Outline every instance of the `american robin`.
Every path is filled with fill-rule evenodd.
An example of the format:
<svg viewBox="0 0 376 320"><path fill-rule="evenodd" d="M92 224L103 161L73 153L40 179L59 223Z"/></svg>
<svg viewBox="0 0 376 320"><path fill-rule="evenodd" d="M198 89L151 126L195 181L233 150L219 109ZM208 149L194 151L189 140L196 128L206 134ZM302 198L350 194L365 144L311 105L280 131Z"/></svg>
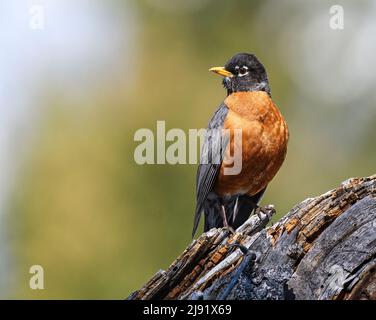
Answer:
<svg viewBox="0 0 376 320"><path fill-rule="evenodd" d="M219 131L231 131L228 139L214 139L212 135L206 133L196 178L196 195L197 199L192 236L194 236L199 223L202 211L205 213L204 231L225 226L231 230L236 229L246 221L252 212L260 209L258 204L268 185L282 165L286 154L289 135L287 125L283 117L271 98L271 92L266 71L263 65L253 54L239 53L234 56L226 63L225 67L215 67L208 70L224 77L223 84L227 92L227 96L216 111L210 121L208 127L209 131L215 129ZM230 157L234 150L239 144L241 148L241 171L237 174L226 174L226 169L229 165L225 157ZM220 152L219 161L210 161L213 150ZM234 128L241 131L241 144L235 140ZM209 159L206 163L203 159Z"/></svg>

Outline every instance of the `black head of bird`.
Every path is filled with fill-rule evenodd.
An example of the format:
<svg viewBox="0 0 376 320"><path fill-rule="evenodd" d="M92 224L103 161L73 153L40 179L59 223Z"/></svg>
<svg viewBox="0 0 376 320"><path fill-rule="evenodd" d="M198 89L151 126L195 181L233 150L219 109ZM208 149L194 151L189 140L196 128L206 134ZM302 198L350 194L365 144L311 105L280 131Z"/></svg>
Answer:
<svg viewBox="0 0 376 320"><path fill-rule="evenodd" d="M235 55L226 63L224 67L214 67L209 70L224 77L223 84L227 91L228 95L234 92L245 91L266 91L270 96L270 89L265 68L255 55L246 53L240 53Z"/></svg>

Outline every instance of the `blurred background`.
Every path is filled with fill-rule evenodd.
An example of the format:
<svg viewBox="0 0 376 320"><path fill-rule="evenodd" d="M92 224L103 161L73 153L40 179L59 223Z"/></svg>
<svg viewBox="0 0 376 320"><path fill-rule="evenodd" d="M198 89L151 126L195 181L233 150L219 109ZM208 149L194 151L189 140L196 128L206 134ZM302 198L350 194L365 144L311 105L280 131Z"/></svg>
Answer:
<svg viewBox="0 0 376 320"><path fill-rule="evenodd" d="M165 120L168 128L203 128L225 95L220 79L207 72L209 67L223 64L236 52L251 52L257 55L268 71L273 97L289 124L291 137L288 154L284 166L270 185L262 203L276 205L279 220L297 202L327 191L349 177L376 174L376 89L376 3L372 1L301 1L295 0L241 1L209 0L47 1L18 0L0 2L0 298L44 299L109 298L124 299L160 269L165 269L190 242L195 196L195 165L137 165L133 159L135 130L147 127L156 132L156 120ZM344 30L334 30L329 27L330 7L337 4L344 8ZM36 264L44 267L44 290L31 290L29 268Z"/></svg>

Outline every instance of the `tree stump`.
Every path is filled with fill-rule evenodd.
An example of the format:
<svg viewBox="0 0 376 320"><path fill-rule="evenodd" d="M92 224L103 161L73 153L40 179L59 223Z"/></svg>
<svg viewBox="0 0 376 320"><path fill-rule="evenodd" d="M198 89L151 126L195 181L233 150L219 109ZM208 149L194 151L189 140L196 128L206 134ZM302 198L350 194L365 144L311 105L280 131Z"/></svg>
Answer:
<svg viewBox="0 0 376 320"><path fill-rule="evenodd" d="M132 293L128 299L290 299L312 299L316 300L335 299L376 299L376 175L364 178L353 178L344 182L337 188L317 197L307 199L294 207L290 212L274 225L266 228L271 216L265 215L260 217L253 215L233 235L224 229L213 229L203 234L191 243L166 271L159 271L140 289ZM242 244L241 248L232 244Z"/></svg>

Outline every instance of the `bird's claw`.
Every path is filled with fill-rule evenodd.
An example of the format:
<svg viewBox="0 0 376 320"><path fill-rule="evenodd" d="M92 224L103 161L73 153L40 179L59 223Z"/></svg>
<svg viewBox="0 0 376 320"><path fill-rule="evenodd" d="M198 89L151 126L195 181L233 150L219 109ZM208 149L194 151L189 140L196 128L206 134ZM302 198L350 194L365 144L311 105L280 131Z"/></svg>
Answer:
<svg viewBox="0 0 376 320"><path fill-rule="evenodd" d="M260 220L263 220L262 215L263 213L269 220L276 212L274 205L266 205L265 207L259 206L255 209L255 212Z"/></svg>
<svg viewBox="0 0 376 320"><path fill-rule="evenodd" d="M225 226L225 229L228 233L228 235L233 235L237 232L230 226Z"/></svg>

